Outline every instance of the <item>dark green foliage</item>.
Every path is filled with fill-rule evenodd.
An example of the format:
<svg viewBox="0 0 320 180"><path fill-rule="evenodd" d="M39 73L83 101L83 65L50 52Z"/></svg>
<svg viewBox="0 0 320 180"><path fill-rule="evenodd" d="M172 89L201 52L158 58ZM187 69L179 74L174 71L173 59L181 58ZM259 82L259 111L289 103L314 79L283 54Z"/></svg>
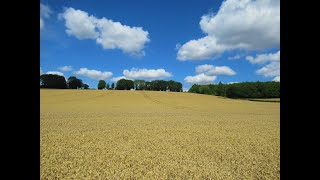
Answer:
<svg viewBox="0 0 320 180"><path fill-rule="evenodd" d="M114 83L111 84L111 89L114 89Z"/></svg>
<svg viewBox="0 0 320 180"><path fill-rule="evenodd" d="M200 94L207 94L212 95L213 93L213 92L209 87L208 85L203 85L199 87L199 90Z"/></svg>
<svg viewBox="0 0 320 180"><path fill-rule="evenodd" d="M191 88L190 88L188 92L195 93L200 93L200 90L199 89L201 85L194 84L194 86L193 84Z"/></svg>
<svg viewBox="0 0 320 180"><path fill-rule="evenodd" d="M98 87L99 90L101 90L105 88L106 86L106 82L103 80L99 80Z"/></svg>
<svg viewBox="0 0 320 180"><path fill-rule="evenodd" d="M190 88L188 92L194 93L207 94L211 95L211 94L219 96L223 96L231 98L280 98L280 82L261 82L257 81L259 82L246 82L230 84L222 84L220 81L218 85L211 84L207 85L199 85L195 84Z"/></svg>
<svg viewBox="0 0 320 180"><path fill-rule="evenodd" d="M146 85L145 90L151 90L151 83L150 82L146 82Z"/></svg>
<svg viewBox="0 0 320 180"><path fill-rule="evenodd" d="M110 89L110 86L108 82L106 85L106 89Z"/></svg>
<svg viewBox="0 0 320 180"><path fill-rule="evenodd" d="M240 98L280 98L280 82L245 82L243 83L239 83L228 85L226 97Z"/></svg>
<svg viewBox="0 0 320 180"><path fill-rule="evenodd" d="M176 92L182 92L182 83L173 81L174 80L171 80L167 82L168 90Z"/></svg>
<svg viewBox="0 0 320 180"><path fill-rule="evenodd" d="M177 92L182 92L182 83L171 80L170 81L160 80L155 80L150 82L143 80L134 80L134 81L123 79L121 79L117 82L116 89L122 90L126 89L128 90L133 88L136 90L141 90L160 91L168 91L166 90Z"/></svg>
<svg viewBox="0 0 320 180"><path fill-rule="evenodd" d="M75 76L71 76L68 78L67 85L69 89L74 89L81 88L83 84L81 79L77 79Z"/></svg>
<svg viewBox="0 0 320 180"><path fill-rule="evenodd" d="M161 80L153 80L155 81L151 81L150 84L151 90L158 91L166 91L167 89L167 81Z"/></svg>
<svg viewBox="0 0 320 180"><path fill-rule="evenodd" d="M84 84L81 86L85 89L89 89L89 85L85 84Z"/></svg>
<svg viewBox="0 0 320 180"><path fill-rule="evenodd" d="M57 75L53 74L43 74L41 75L40 76L40 88L52 88L63 89L67 88L66 80L65 80L64 76Z"/></svg>
<svg viewBox="0 0 320 180"><path fill-rule="evenodd" d="M134 82L131 80L124 79L120 79L117 83L116 85L116 89L119 90L129 90L134 88Z"/></svg>
<svg viewBox="0 0 320 180"><path fill-rule="evenodd" d="M143 80L134 80L134 88L137 90L146 90L146 82Z"/></svg>

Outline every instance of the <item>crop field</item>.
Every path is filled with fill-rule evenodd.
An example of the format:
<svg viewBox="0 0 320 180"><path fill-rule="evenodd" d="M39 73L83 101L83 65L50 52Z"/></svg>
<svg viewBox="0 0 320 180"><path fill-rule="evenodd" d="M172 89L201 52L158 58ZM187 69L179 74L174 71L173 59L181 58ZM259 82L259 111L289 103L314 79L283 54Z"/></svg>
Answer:
<svg viewBox="0 0 320 180"><path fill-rule="evenodd" d="M246 100L236 100L207 95L171 92L94 90L40 90L40 172L41 179L280 179L280 103L250 101Z"/></svg>

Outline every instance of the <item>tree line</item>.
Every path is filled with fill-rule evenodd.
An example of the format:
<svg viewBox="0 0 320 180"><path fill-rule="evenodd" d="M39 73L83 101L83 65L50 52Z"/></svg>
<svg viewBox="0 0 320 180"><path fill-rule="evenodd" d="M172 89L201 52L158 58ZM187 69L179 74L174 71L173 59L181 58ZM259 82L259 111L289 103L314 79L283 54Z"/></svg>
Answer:
<svg viewBox="0 0 320 180"><path fill-rule="evenodd" d="M147 81L143 80L134 80L134 81L126 79L121 79L117 81L116 86L113 82L111 85L103 80L99 80L97 88L100 90L103 89L129 90L133 89L138 90L163 91L168 91L166 90L177 92L182 92L182 83L171 80L168 81L162 80ZM40 76L40 88L44 88L71 89L89 89L89 85L83 83L81 79L79 79L74 76L69 77L67 81L66 80L64 76L62 76L54 74L43 74L41 75Z"/></svg>
<svg viewBox="0 0 320 180"><path fill-rule="evenodd" d="M62 76L54 74L44 74L40 75L40 88L47 88L66 89L77 89L79 88L84 89L88 89L89 87L90 86L82 82L82 80L77 78L74 76L70 76L66 82L66 80L64 76Z"/></svg>
<svg viewBox="0 0 320 180"><path fill-rule="evenodd" d="M166 90L177 92L182 92L182 83L171 80L168 81L162 80L147 81L143 80L135 80L121 79L117 81L115 89L118 90L129 90L133 89L138 90L160 91L168 91ZM100 84L102 88L104 84L106 88L107 86L108 88L108 84L106 84L104 80L101 80L100 79L98 87ZM111 88L113 89L114 84L112 82Z"/></svg>
<svg viewBox="0 0 320 180"><path fill-rule="evenodd" d="M229 98L280 98L280 82L262 82L256 81L258 82L247 82L228 84L223 84L220 82L217 84L199 85L195 84L190 88L188 92L195 93L212 95L228 97Z"/></svg>

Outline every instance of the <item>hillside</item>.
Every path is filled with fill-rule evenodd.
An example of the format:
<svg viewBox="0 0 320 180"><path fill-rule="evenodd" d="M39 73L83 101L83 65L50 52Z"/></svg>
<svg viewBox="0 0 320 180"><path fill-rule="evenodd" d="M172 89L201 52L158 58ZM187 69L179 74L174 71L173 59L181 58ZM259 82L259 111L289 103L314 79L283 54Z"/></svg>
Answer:
<svg viewBox="0 0 320 180"><path fill-rule="evenodd" d="M278 179L280 175L280 104L276 103L229 99L214 96L188 93L141 91L127 91L69 90L40 90L40 120L41 178L51 178L55 177L80 179L84 178L95 179L99 177L103 179L107 178L150 178L154 179L169 178L192 178L199 179L203 178L244 179Z"/></svg>

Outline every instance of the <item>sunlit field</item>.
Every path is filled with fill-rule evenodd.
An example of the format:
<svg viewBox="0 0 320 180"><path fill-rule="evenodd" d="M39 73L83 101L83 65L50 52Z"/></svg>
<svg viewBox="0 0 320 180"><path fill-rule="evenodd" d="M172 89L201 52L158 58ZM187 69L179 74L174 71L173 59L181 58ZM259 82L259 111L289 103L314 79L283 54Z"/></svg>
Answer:
<svg viewBox="0 0 320 180"><path fill-rule="evenodd" d="M169 92L135 91L93 90L40 90L40 157L41 179L182 179L280 179L280 103L228 99L209 95Z"/></svg>

